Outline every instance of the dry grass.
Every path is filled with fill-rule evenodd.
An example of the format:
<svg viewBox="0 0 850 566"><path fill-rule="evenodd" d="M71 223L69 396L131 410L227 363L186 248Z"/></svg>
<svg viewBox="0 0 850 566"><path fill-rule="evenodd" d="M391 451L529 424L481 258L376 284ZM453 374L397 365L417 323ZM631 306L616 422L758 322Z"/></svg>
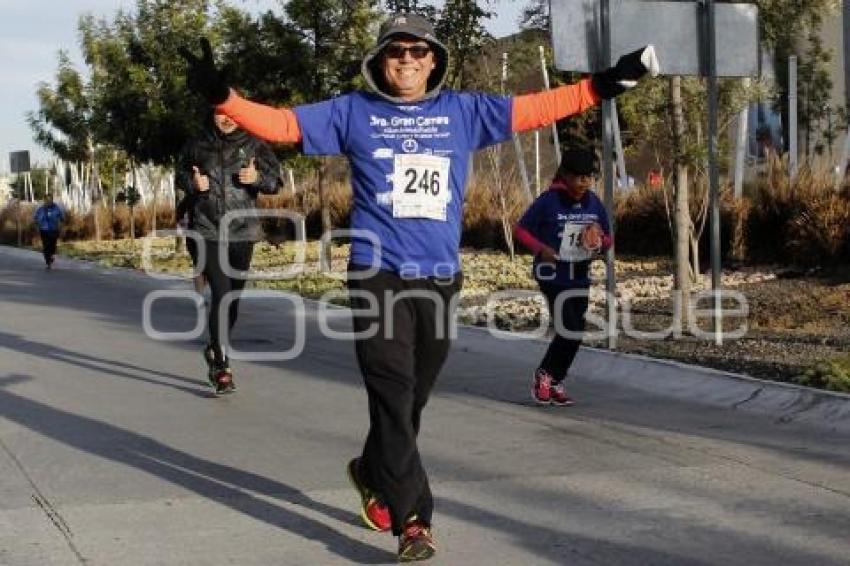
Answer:
<svg viewBox="0 0 850 566"><path fill-rule="evenodd" d="M38 237L38 231L32 219L36 206L28 203L22 203L19 207L8 205L0 209L0 244L8 244L17 245L18 241L18 232L20 227L21 245L31 245Z"/></svg>
<svg viewBox="0 0 850 566"><path fill-rule="evenodd" d="M721 247L724 257L750 263L790 263L806 266L839 264L850 259L850 189L835 193L832 176L827 172L814 172L804 167L792 184L783 173L781 161L743 200L733 200L727 187L721 194ZM496 188L499 184L487 167L480 167L467 189L463 218L462 242L467 246L478 249L508 250L501 218L504 210L511 225L515 223L528 205L514 168L508 167L502 174L504 205ZM626 195L618 197L615 207L618 253L638 256L672 256L673 246L669 215L672 202L665 202L665 191L639 187ZM304 216L308 239L317 239L323 231L316 178L310 177L299 183L300 189L295 195L286 187L278 196L260 196L259 207L292 210ZM326 199L332 225L337 228L348 228L352 194L347 181L328 174L326 182ZM98 209L98 225L101 239L129 237L129 208L119 203L112 212L104 205ZM83 216L70 214L63 228L62 239L94 239L97 232L93 213ZM262 221L271 242L295 239L295 230L288 220L269 218ZM17 243L13 210L0 209L0 243ZM152 208L138 206L135 210L135 236L144 236L151 228ZM32 209L21 211L23 243L28 245L38 236L31 220ZM173 211L166 203L159 203L157 222L158 228L173 228ZM700 243L701 258L709 258L708 230L704 230ZM691 198L693 210L697 210L705 191L694 190Z"/></svg>
<svg viewBox="0 0 850 566"><path fill-rule="evenodd" d="M748 255L752 260L791 263L807 266L846 263L850 258L848 243L850 239L850 192L846 189L838 193L834 189L834 179L826 172L815 173L803 168L793 184L784 177L772 186L760 185L751 201L747 222Z"/></svg>

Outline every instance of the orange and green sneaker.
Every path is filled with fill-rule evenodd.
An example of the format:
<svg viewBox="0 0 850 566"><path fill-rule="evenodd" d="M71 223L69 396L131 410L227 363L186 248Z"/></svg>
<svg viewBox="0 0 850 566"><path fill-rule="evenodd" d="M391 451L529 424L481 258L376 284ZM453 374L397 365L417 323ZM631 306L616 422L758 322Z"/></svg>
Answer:
<svg viewBox="0 0 850 566"><path fill-rule="evenodd" d="M402 533L399 538L398 560L401 562L407 562L430 559L436 552L436 545L430 527L413 515L404 525Z"/></svg>

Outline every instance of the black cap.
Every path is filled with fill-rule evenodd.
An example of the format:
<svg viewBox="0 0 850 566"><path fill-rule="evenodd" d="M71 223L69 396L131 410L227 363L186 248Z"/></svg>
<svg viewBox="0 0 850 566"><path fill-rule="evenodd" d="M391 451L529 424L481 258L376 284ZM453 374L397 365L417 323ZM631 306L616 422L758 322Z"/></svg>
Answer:
<svg viewBox="0 0 850 566"><path fill-rule="evenodd" d="M566 174L571 173L575 175L595 175L599 173L599 160L594 150L587 148L572 148L565 150L562 154L561 161L556 174L556 178L563 178Z"/></svg>
<svg viewBox="0 0 850 566"><path fill-rule="evenodd" d="M415 37L430 42L439 43L435 34L433 26L426 18L416 14L406 14L400 13L391 15L380 27L377 44L384 44L389 38L399 35L406 35Z"/></svg>

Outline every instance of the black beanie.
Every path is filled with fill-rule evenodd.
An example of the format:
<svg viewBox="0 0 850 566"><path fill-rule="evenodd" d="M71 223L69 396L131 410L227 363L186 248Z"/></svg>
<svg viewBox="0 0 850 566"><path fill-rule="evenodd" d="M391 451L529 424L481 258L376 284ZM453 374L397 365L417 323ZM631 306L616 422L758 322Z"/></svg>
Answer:
<svg viewBox="0 0 850 566"><path fill-rule="evenodd" d="M596 175L599 171L599 163L597 155L592 149L582 148L571 148L566 150L562 153L561 162L555 176L557 178L563 178L569 173L576 175Z"/></svg>

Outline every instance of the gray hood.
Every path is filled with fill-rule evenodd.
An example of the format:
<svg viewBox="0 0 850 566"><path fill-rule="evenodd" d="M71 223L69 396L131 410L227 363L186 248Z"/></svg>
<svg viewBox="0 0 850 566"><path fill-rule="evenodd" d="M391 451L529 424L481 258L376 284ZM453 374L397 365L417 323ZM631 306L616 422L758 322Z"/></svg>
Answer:
<svg viewBox="0 0 850 566"><path fill-rule="evenodd" d="M447 49L444 44L437 39L433 27L429 21L423 17L415 14L394 14L382 25L376 45L365 55L361 67L361 72L369 87L388 101L399 103L404 101L387 93L384 84L381 67L380 52L397 36L411 36L426 41L431 46L435 56L436 66L430 75L424 99L431 98L437 95L440 91L447 75L449 58Z"/></svg>

